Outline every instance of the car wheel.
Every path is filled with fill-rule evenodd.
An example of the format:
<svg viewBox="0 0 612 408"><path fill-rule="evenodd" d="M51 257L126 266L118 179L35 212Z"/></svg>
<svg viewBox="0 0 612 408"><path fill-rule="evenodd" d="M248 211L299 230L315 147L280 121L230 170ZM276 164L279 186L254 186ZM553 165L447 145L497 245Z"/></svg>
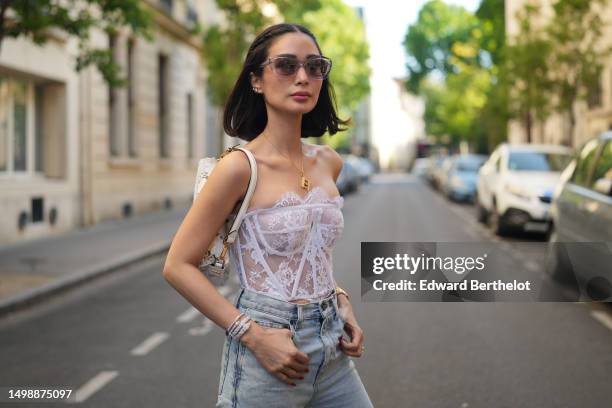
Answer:
<svg viewBox="0 0 612 408"><path fill-rule="evenodd" d="M576 285L576 281L567 252L563 244L558 242L558 236L553 227L548 244L545 268L547 274L555 281L565 284L571 283Z"/></svg>
<svg viewBox="0 0 612 408"><path fill-rule="evenodd" d="M451 201L455 201L453 192L452 191L452 190L447 188L445 191L446 198Z"/></svg>
<svg viewBox="0 0 612 408"><path fill-rule="evenodd" d="M504 221L502 215L501 217L499 213L495 201L493 201L492 206L492 210L489 215L488 220L491 231L495 234L499 236L504 236L507 232L507 228Z"/></svg>
<svg viewBox="0 0 612 408"><path fill-rule="evenodd" d="M478 222L486 224L488 219L488 214L487 210L483 207L479 200L477 196L476 196L475 200L476 210L476 217Z"/></svg>

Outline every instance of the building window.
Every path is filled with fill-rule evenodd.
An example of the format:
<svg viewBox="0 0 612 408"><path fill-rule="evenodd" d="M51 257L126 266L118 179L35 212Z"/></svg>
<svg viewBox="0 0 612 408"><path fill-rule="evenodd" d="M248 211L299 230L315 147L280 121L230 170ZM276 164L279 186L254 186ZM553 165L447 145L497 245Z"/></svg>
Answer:
<svg viewBox="0 0 612 408"><path fill-rule="evenodd" d="M195 142L194 137L194 115L193 108L194 110L193 98L193 94L188 92L186 101L187 109L186 121L187 139L187 158L194 158L194 146Z"/></svg>
<svg viewBox="0 0 612 408"><path fill-rule="evenodd" d="M159 145L160 157L165 158L169 157L168 144L168 117L169 113L168 104L168 57L163 54L159 54L158 59L158 103L159 133Z"/></svg>
<svg viewBox="0 0 612 408"><path fill-rule="evenodd" d="M160 3L162 7L167 13L172 14L173 8L173 0L160 0Z"/></svg>
<svg viewBox="0 0 612 408"><path fill-rule="evenodd" d="M115 88L108 85L108 119L109 141L109 153L111 157L116 157L120 155L120 146L118 120L119 112L118 90ZM111 34L109 37L109 48L112 58L115 63L117 62L117 36Z"/></svg>
<svg viewBox="0 0 612 408"><path fill-rule="evenodd" d="M35 159L35 172L44 172L45 164L44 157L45 159L44 150L45 150L44 137L45 128L43 127L45 106L44 107L45 93L45 88L42 84L35 86L35 140L34 146L35 152L34 161Z"/></svg>
<svg viewBox="0 0 612 408"><path fill-rule="evenodd" d="M64 178L66 174L66 145L66 93L64 84L51 81L41 81L37 82L0 75L0 174L30 174L39 173L49 178Z"/></svg>
<svg viewBox="0 0 612 408"><path fill-rule="evenodd" d="M31 82L7 77L0 75L0 172L9 173L16 173L33 172L39 166L34 162L36 158L35 151L35 119L34 86Z"/></svg>
<svg viewBox="0 0 612 408"><path fill-rule="evenodd" d="M134 39L130 38L128 41L127 68L128 90L127 89L128 105L127 113L128 117L128 152L130 157L137 157L136 145L137 129L135 117L136 113L136 100L135 96L136 92L135 87L136 87L135 80L135 54Z"/></svg>

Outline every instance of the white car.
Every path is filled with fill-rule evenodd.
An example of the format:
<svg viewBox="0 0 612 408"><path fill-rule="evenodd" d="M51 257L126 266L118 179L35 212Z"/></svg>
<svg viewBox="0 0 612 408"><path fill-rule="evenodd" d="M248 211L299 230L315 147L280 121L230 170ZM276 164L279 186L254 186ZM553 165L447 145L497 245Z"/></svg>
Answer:
<svg viewBox="0 0 612 408"><path fill-rule="evenodd" d="M504 143L497 147L479 171L476 203L478 221L488 222L494 234L502 235L513 229L548 233L551 224L550 207L553 192L560 178L561 173L573 158L573 150L565 146L526 144L510 144Z"/></svg>

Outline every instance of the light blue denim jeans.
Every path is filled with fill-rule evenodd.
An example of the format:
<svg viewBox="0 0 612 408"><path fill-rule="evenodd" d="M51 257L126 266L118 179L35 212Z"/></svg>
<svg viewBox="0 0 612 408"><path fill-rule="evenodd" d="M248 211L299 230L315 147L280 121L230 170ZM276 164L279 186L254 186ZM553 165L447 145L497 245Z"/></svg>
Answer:
<svg viewBox="0 0 612 408"><path fill-rule="evenodd" d="M369 408L373 406L351 358L342 352L338 343L343 332L344 322L337 312L337 304L335 292L322 300L306 304L297 304L276 299L242 288L236 298L234 305L260 325L265 327L290 329L293 334L293 340L297 348L309 356L309 372L304 374L304 380L295 379L296 386L290 385L280 380L267 371L243 343L231 337L226 336L222 355L217 407L282 408L300 407L337 408Z"/></svg>

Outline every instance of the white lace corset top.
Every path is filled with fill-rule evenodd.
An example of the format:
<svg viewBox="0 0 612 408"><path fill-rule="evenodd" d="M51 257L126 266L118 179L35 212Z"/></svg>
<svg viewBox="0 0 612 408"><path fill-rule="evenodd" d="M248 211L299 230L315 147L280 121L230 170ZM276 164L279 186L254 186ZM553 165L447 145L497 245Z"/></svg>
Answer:
<svg viewBox="0 0 612 408"><path fill-rule="evenodd" d="M316 186L303 197L294 192L286 192L272 207L251 209L247 210L236 239L229 250L231 268L239 274L241 286L262 294L286 301L301 299L316 300L329 294L335 286L332 268L332 248L342 232L344 225L343 215L341 210L344 200L342 196L330 197L322 187Z"/></svg>

